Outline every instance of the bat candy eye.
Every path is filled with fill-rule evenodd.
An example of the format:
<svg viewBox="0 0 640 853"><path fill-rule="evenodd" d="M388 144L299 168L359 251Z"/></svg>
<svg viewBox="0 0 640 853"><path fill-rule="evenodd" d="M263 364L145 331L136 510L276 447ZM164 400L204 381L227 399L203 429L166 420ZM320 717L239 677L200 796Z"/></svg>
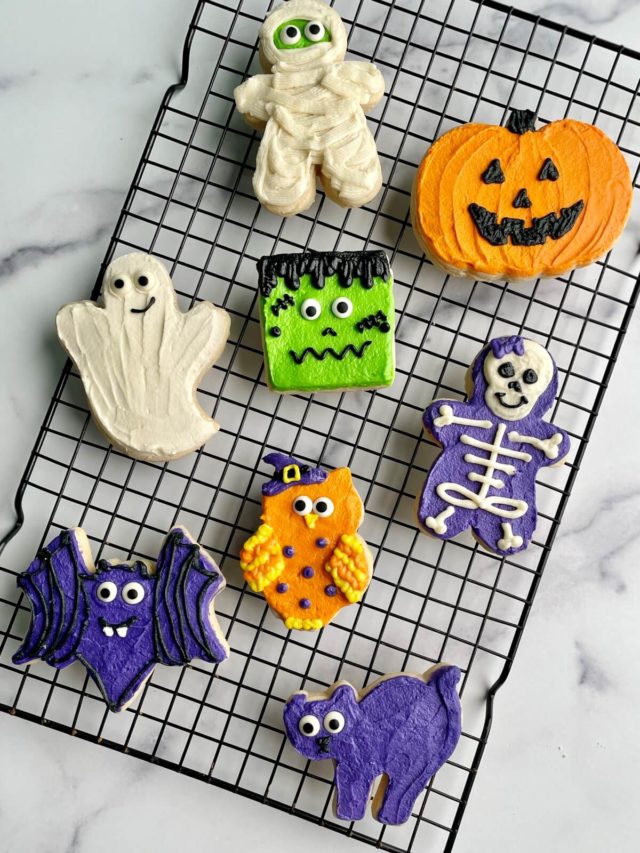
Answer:
<svg viewBox="0 0 640 853"><path fill-rule="evenodd" d="M300 516L304 516L309 514L313 508L313 504L311 500L308 496L303 495L297 497L293 502L292 507L295 513Z"/></svg>
<svg viewBox="0 0 640 853"><path fill-rule="evenodd" d="M538 374L531 368L524 371L523 376L523 381L527 384L534 384L538 379Z"/></svg>
<svg viewBox="0 0 640 853"><path fill-rule="evenodd" d="M110 581L101 583L97 588L96 593L98 600L104 603L108 603L113 601L117 594L117 588L116 584Z"/></svg>
<svg viewBox="0 0 640 853"><path fill-rule="evenodd" d="M512 378L515 374L515 370L513 364L508 362L501 364L498 368L498 374L504 378Z"/></svg>
<svg viewBox="0 0 640 853"><path fill-rule="evenodd" d="M307 39L312 42L319 42L325 37L325 27L320 21L311 21L306 24L304 31L304 34Z"/></svg>
<svg viewBox="0 0 640 853"><path fill-rule="evenodd" d="M338 711L331 711L324 717L323 724L326 731L336 734L343 730L345 724L345 719L342 713Z"/></svg>
<svg viewBox="0 0 640 853"><path fill-rule="evenodd" d="M305 715L299 720L298 727L300 733L306 737L313 737L319 733L320 729L320 722L314 715Z"/></svg>
<svg viewBox="0 0 640 853"><path fill-rule="evenodd" d="M313 298L308 298L302 303L300 311L303 317L308 320L316 320L320 315L322 310L319 301Z"/></svg>
<svg viewBox="0 0 640 853"><path fill-rule="evenodd" d="M339 297L332 302L331 309L334 315L339 318L347 318L352 314L353 306L351 300L345 297Z"/></svg>
<svg viewBox="0 0 640 853"><path fill-rule="evenodd" d="M138 604L145 598L145 590L142 584L138 582L129 582L123 587L122 594L122 599L129 604Z"/></svg>
<svg viewBox="0 0 640 853"><path fill-rule="evenodd" d="M296 25L290 24L283 28L280 34L280 38L283 44L289 46L296 44L301 39L301 33L299 28Z"/></svg>
<svg viewBox="0 0 640 853"><path fill-rule="evenodd" d="M325 518L331 516L334 510L334 505L330 498L324 497L320 497L314 503L313 508L315 513L320 517Z"/></svg>

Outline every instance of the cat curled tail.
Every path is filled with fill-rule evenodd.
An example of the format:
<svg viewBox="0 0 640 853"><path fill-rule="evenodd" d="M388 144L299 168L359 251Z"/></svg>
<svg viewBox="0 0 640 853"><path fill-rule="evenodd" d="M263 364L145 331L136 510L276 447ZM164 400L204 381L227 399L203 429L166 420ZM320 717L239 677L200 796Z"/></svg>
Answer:
<svg viewBox="0 0 640 853"><path fill-rule="evenodd" d="M375 780L383 776L373 797L372 814L382 824L402 824L408 820L419 797L431 778L453 753L461 734L461 705L456 687L461 675L458 667L441 664L420 675L405 673L384 676L360 692L345 681L334 684L325 693L311 694L301 691L292 695L285 705L283 716L288 737L295 749L308 759L317 760L333 758L335 766L335 789L334 812L338 818L350 821L364 818Z"/></svg>

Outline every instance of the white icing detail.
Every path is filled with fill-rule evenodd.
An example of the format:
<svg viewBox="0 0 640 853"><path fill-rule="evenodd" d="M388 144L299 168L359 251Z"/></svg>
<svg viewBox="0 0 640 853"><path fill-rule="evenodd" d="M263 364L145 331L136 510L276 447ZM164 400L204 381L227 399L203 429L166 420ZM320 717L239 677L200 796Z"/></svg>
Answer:
<svg viewBox="0 0 640 853"><path fill-rule="evenodd" d="M500 454L512 458L518 459L526 462L530 462L532 458L530 454L522 451L518 451L503 447L501 447L500 443L506 429L505 424L499 424L496 432L495 443L493 444L479 440L464 434L460 437L460 442L476 448L492 452L496 449L496 443L500 450ZM483 460L482 464L486 464L487 460Z"/></svg>
<svg viewBox="0 0 640 853"><path fill-rule="evenodd" d="M554 459L558 458L559 446L562 442L562 434L556 433L548 439L541 439L534 437L522 435L515 431L511 431L508 436L509 440L515 443L524 443L529 444L545 453L546 458Z"/></svg>
<svg viewBox="0 0 640 853"><path fill-rule="evenodd" d="M502 523L504 538L499 539L496 546L502 551L507 551L507 550L520 548L523 544L523 540L521 536L513 534L512 528L510 523Z"/></svg>
<svg viewBox="0 0 640 853"><path fill-rule="evenodd" d="M200 447L219 429L219 425L204 412L196 401L195 390L203 375L221 356L229 333L230 319L227 312L205 301L185 313L180 311L170 277L162 264L150 256L135 252L115 260L106 271L102 288L103 305L87 301L65 305L57 314L57 335L79 370L91 409L98 425L115 446L135 458L160 461L178 458ZM144 288L134 284L142 273L150 280ZM112 287L114 280L123 280L127 286L116 290ZM140 313L153 300L147 312Z"/></svg>
<svg viewBox="0 0 640 853"><path fill-rule="evenodd" d="M118 637L123 638L127 637L128 627L126 626L121 626L116 628L116 632L118 636Z"/></svg>
<svg viewBox="0 0 640 853"><path fill-rule="evenodd" d="M475 482L479 482L483 483L488 482L489 486L499 489L504 488L505 484L503 480L491 478L488 478L487 476L479 474L475 472L468 473L468 479Z"/></svg>
<svg viewBox="0 0 640 853"><path fill-rule="evenodd" d="M433 422L435 426L440 427L455 424L469 426L476 426L480 428L490 429L494 424L488 420L478 420L454 416L453 409L450 405L445 404L440 407L440 417L435 418Z"/></svg>
<svg viewBox="0 0 640 853"><path fill-rule="evenodd" d="M494 465L495 470L506 473L511 476L516 472L515 466L507 463L501 463L496 461ZM487 462L486 458L477 456L469 453L464 456L465 461L471 464L478 464L483 465Z"/></svg>
<svg viewBox="0 0 640 853"><path fill-rule="evenodd" d="M103 633L108 637L113 637L114 635L114 629L110 626L105 626L107 625L103 626Z"/></svg>
<svg viewBox="0 0 640 853"><path fill-rule="evenodd" d="M520 420L529 414L540 396L546 389L553 377L554 364L548 352L538 343L524 338L524 354L520 356L513 352L498 359L490 349L486 356L483 367L484 376L487 382L487 387L484 398L487 405L499 418L509 421ZM504 377L498 372L499 366L509 362L515 370L512 376ZM525 383L523 378L526 370L534 370L537 375L537 381L531 384ZM528 402L517 405L522 396ZM506 405L500 405L498 393ZM506 406L515 406L511 409Z"/></svg>
<svg viewBox="0 0 640 853"><path fill-rule="evenodd" d="M425 525L436 533L439 534L443 534L448 530L444 521L455 513L455 509L452 507L448 507L435 517L430 516L425 519Z"/></svg>

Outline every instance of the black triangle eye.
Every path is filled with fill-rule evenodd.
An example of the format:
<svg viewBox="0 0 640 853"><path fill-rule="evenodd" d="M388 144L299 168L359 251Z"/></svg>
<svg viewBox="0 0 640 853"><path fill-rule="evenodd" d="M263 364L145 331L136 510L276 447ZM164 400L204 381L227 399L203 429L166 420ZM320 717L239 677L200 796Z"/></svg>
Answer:
<svg viewBox="0 0 640 853"><path fill-rule="evenodd" d="M557 181L559 178L559 173L557 168L550 158L546 158L542 166L538 176L538 179L542 181L545 180Z"/></svg>
<svg viewBox="0 0 640 853"><path fill-rule="evenodd" d="M489 164L481 176L481 180L486 184L502 183L505 181L505 177L498 159L494 159Z"/></svg>

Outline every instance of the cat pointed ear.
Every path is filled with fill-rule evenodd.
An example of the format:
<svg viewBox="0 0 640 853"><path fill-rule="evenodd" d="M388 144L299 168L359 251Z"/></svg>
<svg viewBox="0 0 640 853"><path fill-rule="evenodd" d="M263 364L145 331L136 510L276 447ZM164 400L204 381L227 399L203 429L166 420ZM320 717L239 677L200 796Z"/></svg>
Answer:
<svg viewBox="0 0 640 853"><path fill-rule="evenodd" d="M343 682L335 689L331 695L331 700L332 704L339 705L343 707L353 706L353 705L357 704L357 695L354 687L350 683Z"/></svg>
<svg viewBox="0 0 640 853"><path fill-rule="evenodd" d="M305 705L307 700L307 694L303 691L298 691L290 696L286 703L287 706L297 706L301 707Z"/></svg>

